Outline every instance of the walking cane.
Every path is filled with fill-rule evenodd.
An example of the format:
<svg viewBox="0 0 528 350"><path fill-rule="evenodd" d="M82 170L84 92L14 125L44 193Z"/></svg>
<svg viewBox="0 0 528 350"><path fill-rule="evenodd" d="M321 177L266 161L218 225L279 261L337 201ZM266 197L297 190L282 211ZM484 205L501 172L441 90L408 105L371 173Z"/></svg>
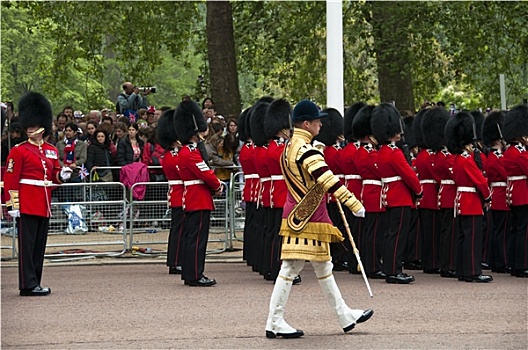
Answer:
<svg viewBox="0 0 528 350"><path fill-rule="evenodd" d="M359 251L356 246L353 237L351 233L350 228L343 210L341 204L338 200L336 200L337 206L342 218L347 233L351 244L358 263L360 267L362 275L370 296L372 299L373 295L371 288L364 270L362 262L360 258Z"/></svg>

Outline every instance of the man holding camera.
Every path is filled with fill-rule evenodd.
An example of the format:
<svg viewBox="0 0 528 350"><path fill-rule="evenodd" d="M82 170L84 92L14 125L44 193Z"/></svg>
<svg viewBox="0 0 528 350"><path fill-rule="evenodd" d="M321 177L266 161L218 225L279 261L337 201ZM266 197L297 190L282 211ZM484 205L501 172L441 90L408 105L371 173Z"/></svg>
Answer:
<svg viewBox="0 0 528 350"><path fill-rule="evenodd" d="M150 88L141 90L139 87L135 86L130 82L127 82L122 85L124 92L119 95L116 107L117 113L122 114L128 118L129 118L130 122L136 122L138 115L138 110L141 108L146 108L148 105L148 101L146 96L152 92Z"/></svg>

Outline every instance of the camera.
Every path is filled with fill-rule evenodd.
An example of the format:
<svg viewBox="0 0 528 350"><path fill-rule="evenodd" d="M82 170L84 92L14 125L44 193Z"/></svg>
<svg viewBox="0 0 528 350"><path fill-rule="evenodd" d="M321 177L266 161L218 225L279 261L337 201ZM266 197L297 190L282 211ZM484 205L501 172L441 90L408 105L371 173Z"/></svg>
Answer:
<svg viewBox="0 0 528 350"><path fill-rule="evenodd" d="M156 93L156 87L135 87L138 89L142 92L146 92L146 90L148 90L150 89L151 94L152 93Z"/></svg>

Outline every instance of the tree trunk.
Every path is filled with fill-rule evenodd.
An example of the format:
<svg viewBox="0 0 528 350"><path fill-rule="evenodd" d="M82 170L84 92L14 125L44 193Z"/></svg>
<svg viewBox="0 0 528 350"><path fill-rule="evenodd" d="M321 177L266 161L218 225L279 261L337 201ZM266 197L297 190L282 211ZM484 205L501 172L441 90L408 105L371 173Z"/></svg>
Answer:
<svg viewBox="0 0 528 350"><path fill-rule="evenodd" d="M235 46L233 30L232 9L229 1L206 1L207 14L206 19L207 45L210 73L211 96L215 104L216 111L220 114L227 118L233 116L238 118L241 108L241 102L238 81Z"/></svg>
<svg viewBox="0 0 528 350"><path fill-rule="evenodd" d="M406 27L405 14L412 11L413 2L385 2L371 1L372 14L371 23L373 27L374 45L377 59L378 73L378 86L382 103L394 101L398 110L408 110L415 111L411 69L409 58L409 47L408 32Z"/></svg>

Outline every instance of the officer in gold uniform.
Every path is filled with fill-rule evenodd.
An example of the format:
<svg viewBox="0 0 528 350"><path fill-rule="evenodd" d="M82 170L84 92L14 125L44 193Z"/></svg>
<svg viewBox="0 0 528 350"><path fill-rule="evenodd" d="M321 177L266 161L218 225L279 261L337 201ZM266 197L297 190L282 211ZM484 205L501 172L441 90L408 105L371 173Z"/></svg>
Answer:
<svg viewBox="0 0 528 350"><path fill-rule="evenodd" d="M329 169L321 152L310 144L314 136L318 134L321 127L320 118L328 116L321 113L313 102L304 99L295 106L292 117L294 132L282 155L281 164L282 172L288 188L288 194L284 206L280 234L283 238L281 253L282 265L271 297L266 328L266 337L273 338L280 336L284 338L297 338L304 335L303 331L291 327L284 319L284 311L291 289L293 280L302 270L307 259L312 263L322 291L335 311L341 326L346 333L357 324L367 321L373 314L372 310L364 310L350 309L345 303L338 288L333 275L329 244L343 241L343 236L330 220L326 207L326 193L330 193L357 216L362 217L365 212L361 203L340 182Z"/></svg>

